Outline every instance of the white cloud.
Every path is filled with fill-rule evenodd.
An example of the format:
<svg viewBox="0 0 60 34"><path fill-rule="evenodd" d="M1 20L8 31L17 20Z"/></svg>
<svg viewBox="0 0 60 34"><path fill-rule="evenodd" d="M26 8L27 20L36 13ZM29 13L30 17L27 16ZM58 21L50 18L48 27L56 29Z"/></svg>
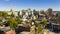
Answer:
<svg viewBox="0 0 60 34"><path fill-rule="evenodd" d="M4 0L8 2L9 1L11 0Z"/></svg>

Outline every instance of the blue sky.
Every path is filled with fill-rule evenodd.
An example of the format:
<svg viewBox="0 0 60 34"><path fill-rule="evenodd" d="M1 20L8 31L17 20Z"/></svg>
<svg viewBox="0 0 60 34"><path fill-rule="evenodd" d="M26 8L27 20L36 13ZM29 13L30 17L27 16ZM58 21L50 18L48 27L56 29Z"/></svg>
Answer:
<svg viewBox="0 0 60 34"><path fill-rule="evenodd" d="M14 8L14 10L18 10L31 8L32 9L41 10L42 9L47 10L45 9L52 8L54 10L60 10L60 0L0 0L0 10L11 10L9 9Z"/></svg>

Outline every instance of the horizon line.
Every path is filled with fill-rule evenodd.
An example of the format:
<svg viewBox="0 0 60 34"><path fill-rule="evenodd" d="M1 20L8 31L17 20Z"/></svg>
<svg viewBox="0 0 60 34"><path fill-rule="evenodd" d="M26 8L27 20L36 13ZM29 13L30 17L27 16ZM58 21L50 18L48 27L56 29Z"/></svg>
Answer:
<svg viewBox="0 0 60 34"><path fill-rule="evenodd" d="M25 8L17 9L17 10L14 8L10 8L6 9L0 9L0 11L10 11L12 9L15 11L26 10L28 10L29 9L38 11L43 10L45 11L49 9L49 8L46 9L42 8L44 9L40 8L41 9L33 8ZM53 12L54 11L60 11L60 9L55 9L51 8Z"/></svg>

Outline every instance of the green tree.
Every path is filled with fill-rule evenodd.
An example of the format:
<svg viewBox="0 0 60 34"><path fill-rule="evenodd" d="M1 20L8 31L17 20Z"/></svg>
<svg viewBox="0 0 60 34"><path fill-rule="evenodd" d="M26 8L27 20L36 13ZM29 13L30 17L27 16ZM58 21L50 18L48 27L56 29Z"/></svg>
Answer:
<svg viewBox="0 0 60 34"><path fill-rule="evenodd" d="M39 24L38 23L38 22L35 21L34 23L37 28Z"/></svg>
<svg viewBox="0 0 60 34"><path fill-rule="evenodd" d="M45 19L42 20L42 25L45 27L47 24L47 20Z"/></svg>
<svg viewBox="0 0 60 34"><path fill-rule="evenodd" d="M47 21L48 20L44 19L42 20L42 24L41 24L34 22L36 23L35 27L37 24L37 29L36 33L39 34L41 34L42 30L44 29L47 24Z"/></svg>
<svg viewBox="0 0 60 34"><path fill-rule="evenodd" d="M19 24L22 22L22 19L18 17L16 20Z"/></svg>
<svg viewBox="0 0 60 34"><path fill-rule="evenodd" d="M11 19L9 19L8 22L9 24L11 29L13 30L17 28L18 26L18 25L15 20Z"/></svg>
<svg viewBox="0 0 60 34"><path fill-rule="evenodd" d="M0 17L2 17L2 12L0 12Z"/></svg>
<svg viewBox="0 0 60 34"><path fill-rule="evenodd" d="M6 13L5 11L3 14L3 17L7 17L8 15L7 11Z"/></svg>
<svg viewBox="0 0 60 34"><path fill-rule="evenodd" d="M11 16L12 17L16 16L12 13Z"/></svg>
<svg viewBox="0 0 60 34"><path fill-rule="evenodd" d="M37 34L41 34L41 33L43 29L44 28L40 25L38 25L37 30Z"/></svg>
<svg viewBox="0 0 60 34"><path fill-rule="evenodd" d="M2 25L4 23L0 21L0 25Z"/></svg>
<svg viewBox="0 0 60 34"><path fill-rule="evenodd" d="M26 24L30 24L29 20L26 20L25 22Z"/></svg>

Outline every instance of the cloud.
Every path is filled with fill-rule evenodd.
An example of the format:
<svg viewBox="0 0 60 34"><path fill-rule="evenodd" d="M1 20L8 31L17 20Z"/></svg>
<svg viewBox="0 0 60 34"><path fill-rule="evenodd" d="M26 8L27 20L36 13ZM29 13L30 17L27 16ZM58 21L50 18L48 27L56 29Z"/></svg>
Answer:
<svg viewBox="0 0 60 34"><path fill-rule="evenodd" d="M9 1L11 0L4 0L8 2Z"/></svg>

